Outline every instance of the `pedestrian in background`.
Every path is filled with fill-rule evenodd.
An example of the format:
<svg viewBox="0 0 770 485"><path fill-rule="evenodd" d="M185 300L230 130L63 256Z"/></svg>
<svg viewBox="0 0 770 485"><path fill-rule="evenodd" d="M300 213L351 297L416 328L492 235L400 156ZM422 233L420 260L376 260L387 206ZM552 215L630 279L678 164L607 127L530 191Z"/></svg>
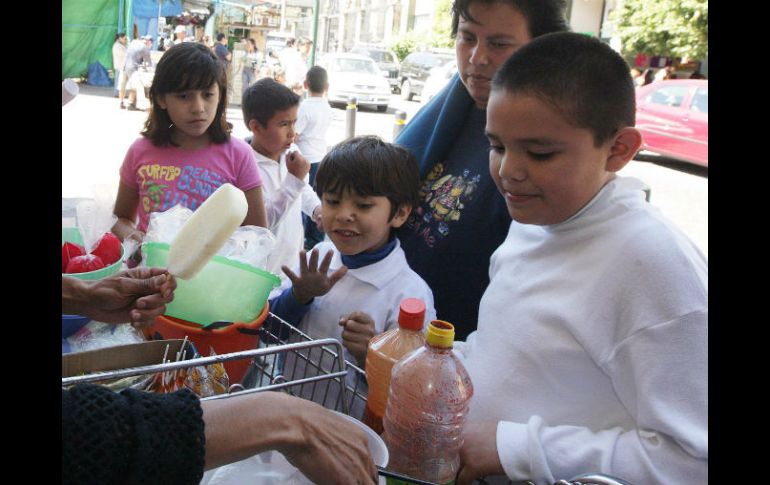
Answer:
<svg viewBox="0 0 770 485"><path fill-rule="evenodd" d="M152 66L152 60L150 54L150 50L153 40L151 36L145 35L138 39L132 40L127 49L124 72L121 78L119 89L119 94L120 108L132 111L141 111L136 105L137 97L136 89L143 89L143 85L135 75L140 68ZM125 91L129 91L129 104L127 108L124 104Z"/></svg>
<svg viewBox="0 0 770 485"><path fill-rule="evenodd" d="M333 121L333 113L326 96L329 87L327 70L320 66L313 66L307 71L304 87L309 96L300 103L295 129L296 135L296 145L310 163L309 178L308 184L314 187L315 177L320 162L327 153L327 132ZM310 217L303 215L303 221L305 228L305 249L310 249L320 242L324 240L324 234Z"/></svg>
<svg viewBox="0 0 770 485"><path fill-rule="evenodd" d="M231 68L232 54L228 48L228 41L226 35L223 33L218 33L216 37L217 41L214 47L214 52L219 61L225 65L225 69L227 80L227 92L232 94L232 79Z"/></svg>
<svg viewBox="0 0 770 485"><path fill-rule="evenodd" d="M244 41L246 49L246 54L241 59L242 85L242 94L256 79L257 73L256 71L260 63L260 55L254 39L252 38L245 38Z"/></svg>
<svg viewBox="0 0 770 485"><path fill-rule="evenodd" d="M642 78L641 86L647 85L652 83L655 79L654 71L650 68L649 68L644 71Z"/></svg>
<svg viewBox="0 0 770 485"><path fill-rule="evenodd" d="M285 74L285 79L284 84L294 91L296 94L301 95L304 93L303 85L307 70L307 66L296 46L296 39L292 38L288 38L286 42L286 47L280 51L278 55Z"/></svg>
<svg viewBox="0 0 770 485"><path fill-rule="evenodd" d="M116 34L114 43L112 47L113 70L114 80L114 97L119 97L119 91L120 81L124 68L126 58L127 46L127 37L125 33L121 32Z"/></svg>

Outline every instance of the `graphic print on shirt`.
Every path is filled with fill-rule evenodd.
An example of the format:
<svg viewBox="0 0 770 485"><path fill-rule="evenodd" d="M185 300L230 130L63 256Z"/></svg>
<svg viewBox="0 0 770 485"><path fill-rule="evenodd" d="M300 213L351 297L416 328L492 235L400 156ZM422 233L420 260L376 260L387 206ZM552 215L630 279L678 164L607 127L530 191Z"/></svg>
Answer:
<svg viewBox="0 0 770 485"><path fill-rule="evenodd" d="M420 196L422 203L412 212L405 226L411 228L423 238L427 246L432 248L440 240L449 235L452 222L457 222L461 219L462 211L467 203L472 200L477 189L481 177L478 173L472 176L469 169L463 170L462 175L444 174L445 167L443 163L437 163L427 177L420 190Z"/></svg>
<svg viewBox="0 0 770 485"><path fill-rule="evenodd" d="M178 204L182 205L194 211L206 198L225 182L219 173L208 169L187 165L182 167L152 163L141 165L136 172L139 180L139 191L141 199L141 205L145 213L164 211Z"/></svg>

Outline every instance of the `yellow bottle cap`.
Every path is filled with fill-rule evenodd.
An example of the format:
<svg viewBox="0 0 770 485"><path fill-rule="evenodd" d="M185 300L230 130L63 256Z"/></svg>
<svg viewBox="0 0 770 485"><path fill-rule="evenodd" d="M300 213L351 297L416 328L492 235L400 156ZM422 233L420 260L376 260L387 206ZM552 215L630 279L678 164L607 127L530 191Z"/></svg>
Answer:
<svg viewBox="0 0 770 485"><path fill-rule="evenodd" d="M431 346L442 348L452 348L454 337L454 326L450 323L440 320L434 320L430 322L427 330L426 341Z"/></svg>

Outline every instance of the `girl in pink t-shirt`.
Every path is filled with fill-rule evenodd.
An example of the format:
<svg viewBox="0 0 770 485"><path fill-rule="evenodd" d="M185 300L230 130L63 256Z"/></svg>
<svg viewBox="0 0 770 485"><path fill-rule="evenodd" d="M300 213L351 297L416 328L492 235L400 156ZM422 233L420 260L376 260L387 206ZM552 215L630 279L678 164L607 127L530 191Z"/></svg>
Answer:
<svg viewBox="0 0 770 485"><path fill-rule="evenodd" d="M224 67L209 49L198 43L179 43L168 49L158 63L150 90L151 109L140 138L129 148L120 170L120 183L113 213L119 218L111 230L122 240L131 238L141 242L148 225L150 213L164 211L179 203L193 211L223 183L230 183L244 191L248 204L248 213L242 225L266 226L267 219L261 189L262 182L251 147L246 142L230 136L232 125L226 121L227 81Z"/></svg>

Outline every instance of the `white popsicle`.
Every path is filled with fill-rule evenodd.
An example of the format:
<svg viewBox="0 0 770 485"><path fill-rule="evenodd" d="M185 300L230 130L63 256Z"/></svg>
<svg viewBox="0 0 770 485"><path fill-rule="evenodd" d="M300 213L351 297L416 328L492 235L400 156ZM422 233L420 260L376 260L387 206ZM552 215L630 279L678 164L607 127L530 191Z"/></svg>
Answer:
<svg viewBox="0 0 770 485"><path fill-rule="evenodd" d="M171 274L185 280L193 278L210 260L222 247L233 233L242 224L247 214L248 206L244 192L226 182L210 195L197 209L180 230L171 243L168 256L168 269Z"/></svg>

